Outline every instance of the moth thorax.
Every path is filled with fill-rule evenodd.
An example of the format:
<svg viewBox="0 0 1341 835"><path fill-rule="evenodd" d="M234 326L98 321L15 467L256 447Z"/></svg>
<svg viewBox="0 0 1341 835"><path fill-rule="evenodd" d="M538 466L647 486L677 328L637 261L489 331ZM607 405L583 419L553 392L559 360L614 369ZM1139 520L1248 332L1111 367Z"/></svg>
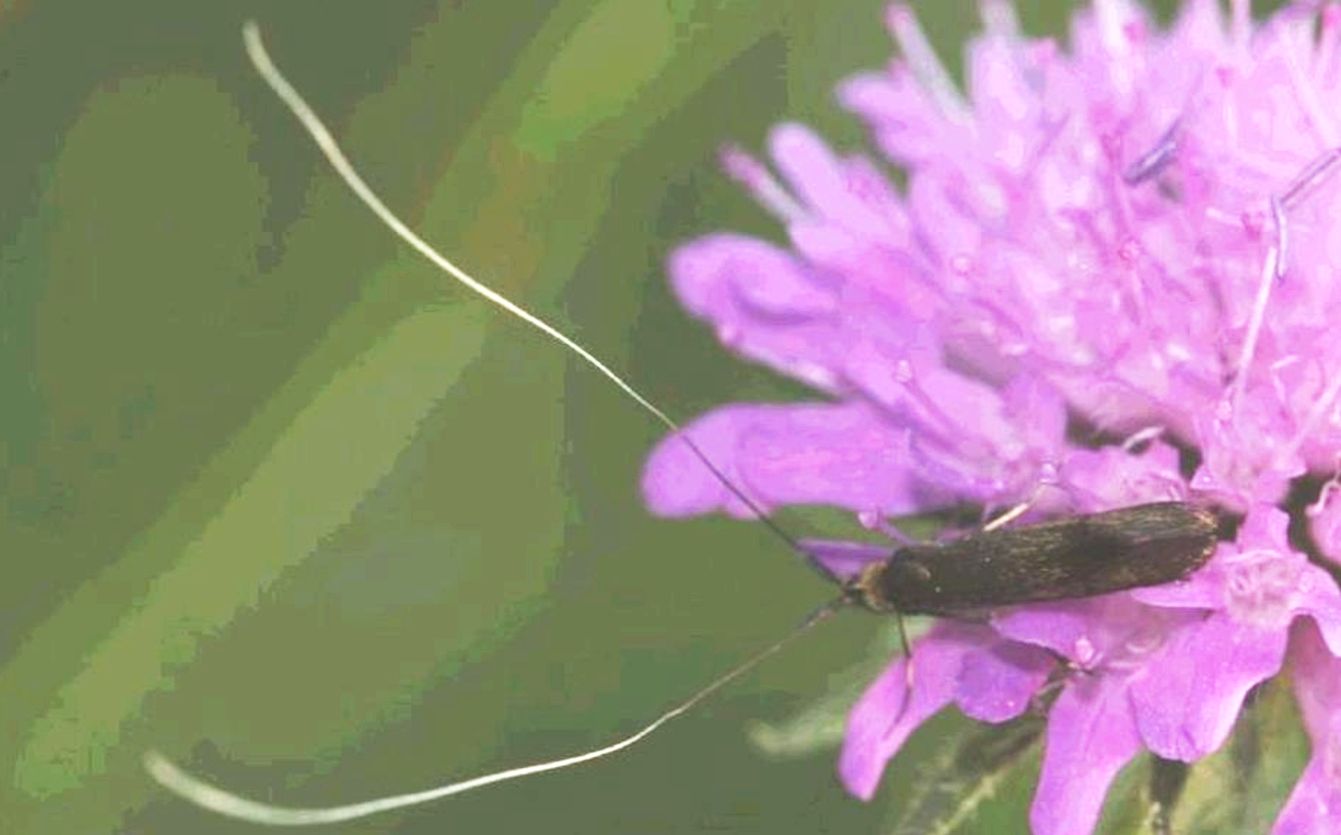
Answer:
<svg viewBox="0 0 1341 835"><path fill-rule="evenodd" d="M855 577L846 584L845 591L848 598L851 602L873 612L887 613L896 612L897 608L882 589L882 578L886 570L886 563L878 562L867 566Z"/></svg>

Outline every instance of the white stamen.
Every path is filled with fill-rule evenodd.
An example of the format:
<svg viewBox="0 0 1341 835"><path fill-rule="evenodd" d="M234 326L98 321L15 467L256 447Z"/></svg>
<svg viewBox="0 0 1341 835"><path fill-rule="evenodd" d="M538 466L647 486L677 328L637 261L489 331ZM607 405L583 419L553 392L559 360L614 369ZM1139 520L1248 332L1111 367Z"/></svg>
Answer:
<svg viewBox="0 0 1341 835"><path fill-rule="evenodd" d="M1034 506L1044 489L1057 486L1058 480L1058 473L1055 466L1050 463L1045 463L1040 468L1040 477L1028 496L1023 500L983 526L982 531L987 532L993 531L1003 527L1023 515Z"/></svg>
<svg viewBox="0 0 1341 835"><path fill-rule="evenodd" d="M1278 253L1274 244L1267 252L1253 307L1243 345L1237 362L1232 394L1233 407L1235 411L1242 399L1246 386L1249 370L1260 334L1272 288L1276 282Z"/></svg>
<svg viewBox="0 0 1341 835"><path fill-rule="evenodd" d="M1153 425L1137 431L1128 436L1121 444L1121 449L1125 452L1130 452L1137 447L1149 441L1152 441L1162 436L1166 430L1162 425Z"/></svg>
<svg viewBox="0 0 1341 835"><path fill-rule="evenodd" d="M1281 206L1287 211L1300 204L1334 173L1337 164L1341 162L1341 147L1334 147L1313 159L1291 182L1279 198Z"/></svg>
<svg viewBox="0 0 1341 835"><path fill-rule="evenodd" d="M1093 4L1094 11L1104 48L1110 53L1117 55L1125 54L1129 49L1129 44L1125 36L1125 22L1122 15L1124 4L1111 0L1096 0Z"/></svg>
<svg viewBox="0 0 1341 835"><path fill-rule="evenodd" d="M1288 266L1288 223L1282 203L1278 198L1272 197L1270 201L1271 212L1277 233L1277 255L1275 272L1277 280L1283 279Z"/></svg>
<svg viewBox="0 0 1341 835"><path fill-rule="evenodd" d="M1178 135L1181 119L1175 119L1153 147L1136 159L1123 173L1123 180L1129 185L1136 185L1153 178L1162 172L1174 159L1178 146Z"/></svg>
<svg viewBox="0 0 1341 835"><path fill-rule="evenodd" d="M1334 407L1341 392L1341 374L1333 374L1330 382L1320 397L1316 399L1296 432L1287 444L1282 447L1276 458L1277 462L1282 462L1296 454L1328 412Z"/></svg>
<svg viewBox="0 0 1341 835"><path fill-rule="evenodd" d="M1023 515L1032 506L1032 496L1031 499L1017 504L983 526L982 530L984 533L996 530L1008 524Z"/></svg>
<svg viewBox="0 0 1341 835"><path fill-rule="evenodd" d="M1338 35L1341 31L1341 8L1330 3L1322 9L1317 42L1314 55L1313 72L1321 84L1327 87L1331 87L1330 79L1336 54Z"/></svg>
<svg viewBox="0 0 1341 835"><path fill-rule="evenodd" d="M1310 518L1315 517L1325 511L1327 505L1333 493L1341 489L1341 454L1337 454L1335 462L1333 475L1322 486L1319 491L1318 497L1313 503L1306 507L1306 513Z"/></svg>
<svg viewBox="0 0 1341 835"><path fill-rule="evenodd" d="M1021 34L1017 15L1013 3L1008 0L983 0L978 6L985 30L993 35L1013 40L1017 40Z"/></svg>
<svg viewBox="0 0 1341 835"><path fill-rule="evenodd" d="M1252 28L1251 11L1251 0L1231 0L1231 36L1236 50L1241 58L1248 58Z"/></svg>
<svg viewBox="0 0 1341 835"><path fill-rule="evenodd" d="M954 82L927 39L911 9L905 3L897 2L888 7L887 23L914 75L940 106L945 114L954 121L967 124L972 122L972 114Z"/></svg>
<svg viewBox="0 0 1341 835"><path fill-rule="evenodd" d="M1281 50L1285 57L1291 81L1291 87L1298 103L1308 118L1309 123L1321 142L1326 147L1334 147L1341 142L1341 138L1335 125L1329 117L1327 108L1319 98L1315 85L1306 75L1296 56L1296 50L1287 45ZM1311 20L1304 36L1311 41Z"/></svg>
<svg viewBox="0 0 1341 835"><path fill-rule="evenodd" d="M737 147L727 145L718 155L723 169L730 177L743 185L750 193L758 204L784 224L790 224L805 219L809 214L786 188L782 186L763 163Z"/></svg>

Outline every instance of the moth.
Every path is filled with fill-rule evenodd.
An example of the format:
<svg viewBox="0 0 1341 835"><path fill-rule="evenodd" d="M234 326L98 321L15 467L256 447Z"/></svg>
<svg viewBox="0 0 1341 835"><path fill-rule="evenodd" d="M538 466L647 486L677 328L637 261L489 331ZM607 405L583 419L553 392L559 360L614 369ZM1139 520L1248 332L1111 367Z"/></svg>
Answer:
<svg viewBox="0 0 1341 835"><path fill-rule="evenodd" d="M859 555L819 552L815 561L843 585L846 599L871 611L961 617L995 607L1092 596L1144 586L1158 585L1184 578L1209 560L1218 540L1218 519L1211 511L1185 502L1156 502L1085 515L1075 515L1033 525L987 530L945 543L914 544L898 548L886 558L857 566Z"/></svg>

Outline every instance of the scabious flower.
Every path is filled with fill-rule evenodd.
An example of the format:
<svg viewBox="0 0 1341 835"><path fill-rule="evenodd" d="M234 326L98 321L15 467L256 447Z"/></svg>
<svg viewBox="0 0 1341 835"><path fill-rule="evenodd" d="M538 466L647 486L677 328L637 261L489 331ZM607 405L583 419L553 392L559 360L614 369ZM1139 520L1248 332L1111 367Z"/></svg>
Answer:
<svg viewBox="0 0 1341 835"><path fill-rule="evenodd" d="M1031 823L1037 833L1091 832L1114 774L1142 751L1192 763L1224 744L1250 689L1288 667L1313 755L1276 822L1277 833L1341 832L1341 594L1329 566L1341 562L1341 489L1332 478L1341 462L1341 255L1341 94L1341 7L1296 4L1255 25L1248 0L1234 0L1226 20L1216 0L1189 0L1166 31L1128 0L1097 0L1073 19L1068 46L1024 37L1006 0L981 0L985 32L969 43L964 94L938 62L907 5L890 6L887 19L902 58L841 85L839 99L867 122L882 153L908 175L900 190L867 158L837 155L802 125L782 125L769 138L772 168L732 148L723 164L785 226L790 248L734 234L713 234L681 247L669 261L674 289L687 309L713 325L724 346L810 385L820 396L808 403L730 405L699 418L686 431L764 508L813 503L849 509L875 530L889 517L961 503L1003 508L1031 498L1034 515L1095 511L1149 501L1192 499L1242 519L1205 568L1184 583L996 612L988 624L938 623L914 646L915 677L896 658L853 708L838 771L849 791L869 799L887 762L919 723L950 703L983 722L1019 716L1061 664L1069 670L1050 709ZM680 445L667 438L647 463L643 487L650 508L663 515L750 512Z"/></svg>

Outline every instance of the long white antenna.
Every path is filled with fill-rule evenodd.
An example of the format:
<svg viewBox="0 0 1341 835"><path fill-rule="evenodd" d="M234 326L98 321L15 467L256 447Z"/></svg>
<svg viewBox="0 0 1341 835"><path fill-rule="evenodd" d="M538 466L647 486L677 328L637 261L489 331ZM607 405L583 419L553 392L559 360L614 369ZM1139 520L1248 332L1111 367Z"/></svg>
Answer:
<svg viewBox="0 0 1341 835"><path fill-rule="evenodd" d="M306 808L278 806L243 797L192 776L157 751L149 751L143 760L147 771L161 785L192 803L226 816L255 823L286 826L317 825L351 820L390 810L414 806L491 785L597 760L632 746L774 654L848 602L845 595L816 610L785 637L762 650L632 734L605 746L565 757L499 771L429 789L339 806ZM765 516L763 510L728 479L674 421L596 357L554 327L477 280L426 243L382 202L356 171L325 126L302 97L273 64L264 47L258 26L250 20L243 27L244 43L256 70L304 126L340 177L377 218L430 261L471 290L552 338L589 364L681 439L714 476L797 554L808 556L798 542Z"/></svg>
<svg viewBox="0 0 1341 835"><path fill-rule="evenodd" d="M164 787L196 805L225 816L254 823L281 826L300 826L336 823L365 817L382 812L414 806L495 784L572 766L602 758L634 745L671 720L685 713L712 694L782 649L793 640L837 611L846 601L845 597L831 602L815 611L783 638L760 651L634 733L606 746L560 758L490 773L425 790L383 797L351 804L328 807L292 807L275 805L240 796L204 781L184 771L157 751L149 751L144 758L144 765L151 776Z"/></svg>
<svg viewBox="0 0 1341 835"><path fill-rule="evenodd" d="M265 49L258 25L253 21L247 21L242 28L245 48L256 70L305 128L340 177L361 201L391 230L431 262L470 290L552 338L594 368L683 441L692 452L726 488L795 553L808 560L808 555L796 540L768 517L762 508L720 470L678 424L593 354L540 317L523 308L470 275L427 243L389 209L360 176L318 116L274 64Z"/></svg>

